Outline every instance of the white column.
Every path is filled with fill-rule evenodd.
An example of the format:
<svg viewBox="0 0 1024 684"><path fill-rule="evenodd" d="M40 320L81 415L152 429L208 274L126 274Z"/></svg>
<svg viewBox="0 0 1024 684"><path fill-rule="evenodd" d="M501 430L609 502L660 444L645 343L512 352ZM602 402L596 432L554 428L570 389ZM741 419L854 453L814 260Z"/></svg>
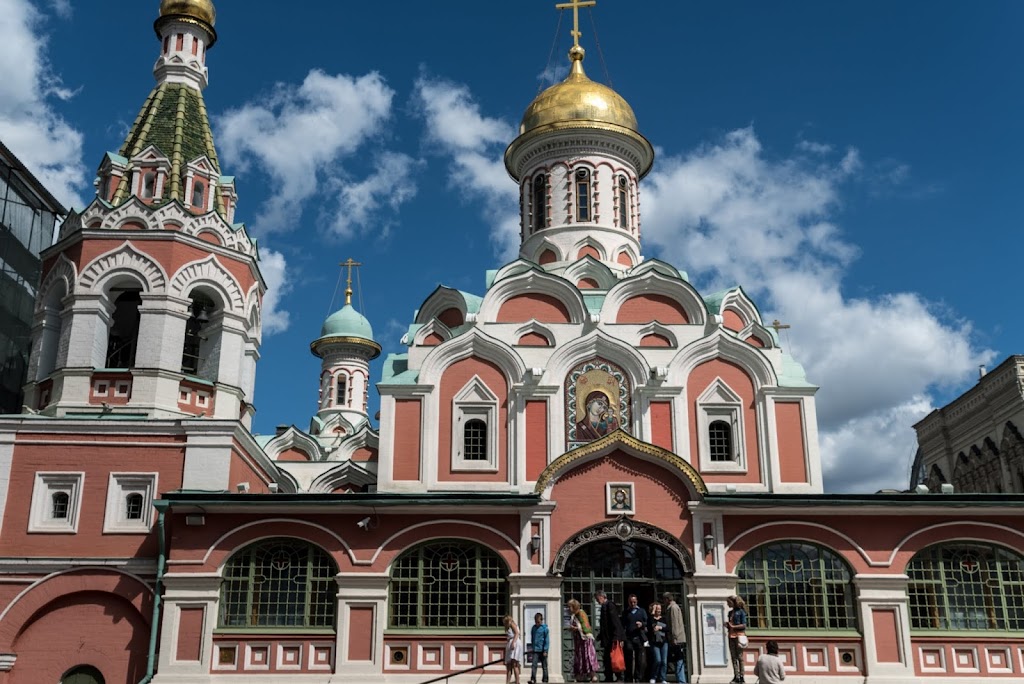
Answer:
<svg viewBox="0 0 1024 684"><path fill-rule="evenodd" d="M163 677L180 681L177 677L181 675L208 675L211 667L213 632L216 625L220 587L222 579L218 574L204 573L200 574L168 574L163 577L164 588L159 656L158 673L153 682L160 682ZM204 614L199 661L179 661L177 657L182 609L202 609Z"/></svg>
<svg viewBox="0 0 1024 684"><path fill-rule="evenodd" d="M907 590L909 579L906 575L869 575L859 574L854 579L858 594L859 619L863 628L866 684L877 682L901 682L916 681L913 662Z"/></svg>
<svg viewBox="0 0 1024 684"><path fill-rule="evenodd" d="M335 672L349 679L365 682L384 681L384 632L387 612L388 587L390 576L386 573L340 573L335 577L338 587L337 600L338 622L335 655ZM364 615L368 612L371 620L370 639L370 659L355 659L350 647L354 639L361 638L366 635L352 633L352 621L353 611L362 611Z"/></svg>
<svg viewBox="0 0 1024 684"><path fill-rule="evenodd" d="M551 646L548 652L548 668L551 682L564 682L562 658L562 601L561 578L547 575L528 575L513 573L508 576L512 613L520 627L525 645L529 638L530 629L534 623L535 612L544 612L549 629ZM524 681L529 679L529 667L524 662L522 677Z"/></svg>

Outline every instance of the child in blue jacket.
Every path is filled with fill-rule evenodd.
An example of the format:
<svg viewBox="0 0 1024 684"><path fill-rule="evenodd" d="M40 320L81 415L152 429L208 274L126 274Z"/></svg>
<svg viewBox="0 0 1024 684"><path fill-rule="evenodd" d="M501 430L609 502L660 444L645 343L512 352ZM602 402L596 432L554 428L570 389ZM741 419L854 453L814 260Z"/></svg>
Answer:
<svg viewBox="0 0 1024 684"><path fill-rule="evenodd" d="M544 615L538 612L535 616L535 623L531 629L531 649L533 654L531 674L529 684L536 684L537 680L537 669L539 663L542 667L543 677L542 682L549 682L548 667L549 631L548 625L544 624Z"/></svg>

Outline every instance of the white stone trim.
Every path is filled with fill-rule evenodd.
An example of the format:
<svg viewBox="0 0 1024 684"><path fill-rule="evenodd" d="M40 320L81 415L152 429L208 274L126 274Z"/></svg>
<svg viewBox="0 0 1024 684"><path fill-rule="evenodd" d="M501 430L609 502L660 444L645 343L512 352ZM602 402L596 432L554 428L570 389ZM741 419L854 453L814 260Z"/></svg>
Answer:
<svg viewBox="0 0 1024 684"><path fill-rule="evenodd" d="M130 274L139 279L144 291L149 294L164 294L168 277L162 266L150 256L140 251L131 242L124 242L122 245L95 258L83 268L79 277L76 290L80 292L103 296L106 283L113 278L126 273Z"/></svg>
<svg viewBox="0 0 1024 684"><path fill-rule="evenodd" d="M488 291L480 305L477 320L483 323L495 323L502 305L508 300L518 296L537 294L550 296L562 303L568 313L569 323L580 325L589 320L590 316L581 294L578 289L563 278L536 269L532 269L523 273L505 278L495 283ZM526 321L515 321L520 324Z"/></svg>
<svg viewBox="0 0 1024 684"><path fill-rule="evenodd" d="M748 466L745 438L745 426L743 400L723 379L717 377L696 399L696 408L700 472L734 473L747 472ZM711 424L722 419L730 425L732 445L729 461L713 461L711 457L710 436L709 432Z"/></svg>
<svg viewBox="0 0 1024 684"><path fill-rule="evenodd" d="M85 473L79 470L78 472L37 472L35 476L28 528L29 533L55 533L60 534L77 533L80 516ZM67 518L52 518L52 495L63 492L69 496Z"/></svg>
<svg viewBox="0 0 1024 684"><path fill-rule="evenodd" d="M153 520L153 501L157 492L158 472L111 472L109 477L103 529L103 533L148 533L151 528ZM140 518L132 520L126 518L125 503L126 497L131 494L138 494L142 496L142 513Z"/></svg>
<svg viewBox="0 0 1024 684"><path fill-rule="evenodd" d="M452 410L450 466L453 472L497 472L499 467L498 458L498 409L499 399L487 386L479 376L475 375L452 398ZM485 460L468 460L465 456L465 426L467 422L474 419L484 421L486 428L486 445Z"/></svg>
<svg viewBox="0 0 1024 684"><path fill-rule="evenodd" d="M240 316L243 312L245 303L242 291L234 277L225 269L218 258L212 254L204 258L184 265L170 278L169 294L187 300L191 290L200 285L212 286L222 297L222 304L226 311Z"/></svg>
<svg viewBox="0 0 1024 684"><path fill-rule="evenodd" d="M708 318L707 308L697 291L688 283L680 278L671 278L655 270L649 270L636 275L632 274L609 290L601 309L601 320L610 323L615 323L620 309L625 302L634 297L650 294L656 294L671 298L679 304L686 314L689 325L704 325Z"/></svg>

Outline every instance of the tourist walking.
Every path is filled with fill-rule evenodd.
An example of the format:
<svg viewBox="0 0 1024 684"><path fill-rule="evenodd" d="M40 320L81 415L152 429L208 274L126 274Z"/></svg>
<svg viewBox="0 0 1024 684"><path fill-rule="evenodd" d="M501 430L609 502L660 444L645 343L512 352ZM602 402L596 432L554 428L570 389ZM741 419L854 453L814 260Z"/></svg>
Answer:
<svg viewBox="0 0 1024 684"><path fill-rule="evenodd" d="M523 644L520 631L515 621L510 615L506 615L503 620L507 638L505 654L506 674L506 684L520 684L521 665L524 653Z"/></svg>
<svg viewBox="0 0 1024 684"><path fill-rule="evenodd" d="M597 675L598 665L596 655L595 640L589 618L576 599L570 599L566 604L570 613L570 627L573 637L573 674L576 682L597 682Z"/></svg>
<svg viewBox="0 0 1024 684"><path fill-rule="evenodd" d="M625 682L643 682L646 678L647 625L648 617L646 611L638 606L638 600L636 594L630 594L628 598L628 605L622 617L622 621L625 631L624 653L626 666L625 677Z"/></svg>
<svg viewBox="0 0 1024 684"><path fill-rule="evenodd" d="M674 663L677 682L682 683L688 682L688 677L686 665L686 654L687 634L682 609L674 599L674 594L666 592L663 596L665 619L669 626L669 661Z"/></svg>
<svg viewBox="0 0 1024 684"><path fill-rule="evenodd" d="M668 639L669 625L662 619L662 606L656 602L649 606L650 615L647 630L649 645L650 661L650 684L666 684L666 678L669 646Z"/></svg>
<svg viewBox="0 0 1024 684"><path fill-rule="evenodd" d="M735 595L726 599L730 610L728 614L727 625L730 652L734 674L731 684L744 684L744 673L743 650L747 645L747 637L745 633L747 624L746 604L741 597Z"/></svg>
<svg viewBox="0 0 1024 684"><path fill-rule="evenodd" d="M622 622L619 607L607 595L605 591L602 589L595 592L595 597L600 605L600 625L598 638L603 650L604 682L622 681L623 673L617 673L613 671L611 660L612 650L617 643L621 650L625 637L625 632Z"/></svg>

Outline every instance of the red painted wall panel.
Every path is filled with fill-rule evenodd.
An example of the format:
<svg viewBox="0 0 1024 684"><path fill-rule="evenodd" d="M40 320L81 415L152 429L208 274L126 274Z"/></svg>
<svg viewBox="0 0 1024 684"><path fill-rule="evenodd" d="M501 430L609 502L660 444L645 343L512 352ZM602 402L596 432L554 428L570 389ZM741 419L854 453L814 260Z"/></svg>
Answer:
<svg viewBox="0 0 1024 684"><path fill-rule="evenodd" d="M651 402L650 408L651 414L651 443L668 450L673 451L674 447L673 439L672 435L673 431L673 422L671 402L667 401L659 401L655 402Z"/></svg>
<svg viewBox="0 0 1024 684"><path fill-rule="evenodd" d="M529 293L512 297L503 303L495 320L500 323L513 323L534 320L544 323L567 323L571 322L568 310L563 303L550 295L535 293Z"/></svg>
<svg viewBox="0 0 1024 684"><path fill-rule="evenodd" d="M547 413L547 402L542 400L526 401L525 416L526 442L526 480L535 482L547 465L547 440L548 436Z"/></svg>
<svg viewBox="0 0 1024 684"><path fill-rule="evenodd" d="M350 609L349 640L348 648L349 650L348 659L352 661L373 661L373 656L372 646L375 635L374 624L374 609L370 607L354 607Z"/></svg>
<svg viewBox="0 0 1024 684"><path fill-rule="evenodd" d="M778 402L775 407L777 431L779 444L780 478L782 482L793 483L802 483L807 482L808 478L806 459L806 449L803 431L802 405L798 402Z"/></svg>
<svg viewBox="0 0 1024 684"><path fill-rule="evenodd" d="M188 661L199 661L201 657L204 611L203 607L187 607L180 609L180 617L176 656L177 660Z"/></svg>
<svg viewBox="0 0 1024 684"><path fill-rule="evenodd" d="M689 322L684 309L678 302L666 296L657 294L644 294L630 298L622 304L617 314L616 323L623 324L643 324L655 321L665 324L685 324Z"/></svg>
<svg viewBox="0 0 1024 684"><path fill-rule="evenodd" d="M901 663L899 644L896 610L872 610L872 620L875 636L875 644L879 663Z"/></svg>
<svg viewBox="0 0 1024 684"><path fill-rule="evenodd" d="M396 399L395 418L393 477L397 480L420 480L420 474L421 402L417 399Z"/></svg>

